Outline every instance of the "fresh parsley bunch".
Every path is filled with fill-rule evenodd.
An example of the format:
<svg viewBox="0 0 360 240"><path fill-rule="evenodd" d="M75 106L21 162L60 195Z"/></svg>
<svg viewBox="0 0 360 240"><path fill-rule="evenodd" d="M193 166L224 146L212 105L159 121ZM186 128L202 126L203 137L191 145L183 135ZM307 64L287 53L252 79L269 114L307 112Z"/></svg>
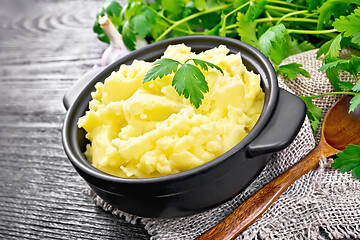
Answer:
<svg viewBox="0 0 360 240"><path fill-rule="evenodd" d="M339 61L339 52L346 47L360 49L360 0L354 0L205 0L157 0L153 1L139 0L129 0L126 6L122 7L119 3L113 0L107 0L97 15L97 17L107 14L122 36L125 45L131 50L135 49L138 41L143 40L154 42L167 38L188 35L217 35L237 38L256 47L274 63L277 73L282 74L292 80L299 74L309 77L309 73L296 63L281 65L282 60L289 56L309 50L318 48L317 57L324 55L324 66L321 70L325 70L330 82L338 92L350 90L354 96L350 112L360 103L360 95L358 89L349 83L340 81L338 71L343 69L346 63L330 64ZM94 29L101 41L109 42L109 39L95 20ZM314 130L318 127L319 118L311 122ZM353 59L355 67L360 63ZM311 102L312 97L305 102ZM313 116L320 115L313 112ZM353 69L351 74L356 75Z"/></svg>

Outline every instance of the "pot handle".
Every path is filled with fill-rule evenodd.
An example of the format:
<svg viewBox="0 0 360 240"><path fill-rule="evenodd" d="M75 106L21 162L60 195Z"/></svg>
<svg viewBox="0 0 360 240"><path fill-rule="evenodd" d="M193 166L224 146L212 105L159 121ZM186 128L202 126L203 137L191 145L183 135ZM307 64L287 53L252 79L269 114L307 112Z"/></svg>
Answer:
<svg viewBox="0 0 360 240"><path fill-rule="evenodd" d="M70 109L69 108L85 87L96 75L102 71L105 67L98 67L92 69L88 71L77 80L74 85L70 87L70 88L65 94L63 98L63 104L66 110Z"/></svg>
<svg viewBox="0 0 360 240"><path fill-rule="evenodd" d="M293 141L300 130L305 118L306 112L306 106L302 99L287 91L280 88L279 91L279 95L277 105L268 123L256 138L247 147L246 152L249 157L254 157L265 154L277 152L287 147Z"/></svg>

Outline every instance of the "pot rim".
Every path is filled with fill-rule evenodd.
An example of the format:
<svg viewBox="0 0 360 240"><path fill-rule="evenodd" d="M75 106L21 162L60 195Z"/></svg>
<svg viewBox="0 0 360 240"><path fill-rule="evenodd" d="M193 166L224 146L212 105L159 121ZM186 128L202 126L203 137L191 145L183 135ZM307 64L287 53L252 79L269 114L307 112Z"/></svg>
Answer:
<svg viewBox="0 0 360 240"><path fill-rule="evenodd" d="M135 184L154 184L182 179L190 177L196 174L201 174L214 167L249 144L262 130L266 125L274 110L278 99L278 91L279 89L276 74L273 66L269 60L256 48L248 44L232 38L215 36L206 36L199 35L195 36L187 36L168 39L153 43L132 52L108 66L104 69L88 83L66 113L62 130L62 140L65 152L71 162L74 166L76 170L80 170L91 176L107 182ZM71 138L71 131L74 127L71 123L73 123L74 114L79 106L84 100L84 98L90 91L96 83L105 79L104 75L110 70L123 64L125 61L139 59L135 56L139 56L150 49L162 47L166 49L168 45L184 43L185 44L194 42L200 45L205 41L211 41L220 45L232 45L236 46L240 49L246 49L253 54L256 58L264 67L267 73L270 77L266 80L261 76L262 82L269 85L269 93L266 97L262 112L256 124L246 137L229 150L212 160L204 164L189 170L182 172L165 176L149 178L123 178L111 175L101 171L92 166L85 158L78 145L73 149L74 138ZM75 127L77 129L77 123ZM75 142L78 143L77 139Z"/></svg>

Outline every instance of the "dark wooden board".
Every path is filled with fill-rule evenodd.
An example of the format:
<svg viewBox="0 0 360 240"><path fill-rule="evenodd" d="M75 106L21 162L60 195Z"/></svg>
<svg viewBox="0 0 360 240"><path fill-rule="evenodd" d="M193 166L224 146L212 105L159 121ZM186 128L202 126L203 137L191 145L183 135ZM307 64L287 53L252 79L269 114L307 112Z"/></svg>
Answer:
<svg viewBox="0 0 360 240"><path fill-rule="evenodd" d="M61 131L65 110L62 104L62 98L65 92L80 76L94 65L99 63L99 58L107 45L98 41L92 31L92 26L96 13L103 1L85 1L77 0L71 1L1 0L0 15L0 239L149 239L149 236L140 224L134 225L95 206L83 190L87 189L87 185L77 174L68 160L63 150L61 140Z"/></svg>

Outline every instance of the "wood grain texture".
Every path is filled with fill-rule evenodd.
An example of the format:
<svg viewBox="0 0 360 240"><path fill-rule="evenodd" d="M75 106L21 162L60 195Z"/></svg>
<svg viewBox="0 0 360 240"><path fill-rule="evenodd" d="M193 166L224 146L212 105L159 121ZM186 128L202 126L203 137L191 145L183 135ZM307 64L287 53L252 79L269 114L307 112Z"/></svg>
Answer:
<svg viewBox="0 0 360 240"><path fill-rule="evenodd" d="M96 13L103 1L85 1L77 0L71 1L1 0L0 15L0 239L149 239L149 236L140 224L134 225L95 206L87 195L82 192L87 186L74 170L63 151L61 140L61 130L65 112L62 103L62 98L65 92L80 76L94 65L99 63L99 59L106 45L97 40L92 31L92 26Z"/></svg>

